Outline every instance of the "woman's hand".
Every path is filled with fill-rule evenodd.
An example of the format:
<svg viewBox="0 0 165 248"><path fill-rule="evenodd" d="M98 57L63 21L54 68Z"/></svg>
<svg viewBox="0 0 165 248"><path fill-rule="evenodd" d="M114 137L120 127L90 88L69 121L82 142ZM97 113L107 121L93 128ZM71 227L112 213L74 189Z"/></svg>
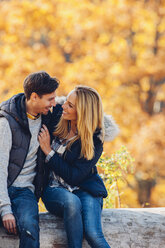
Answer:
<svg viewBox="0 0 165 248"><path fill-rule="evenodd" d="M43 125L39 133L38 138L40 145L41 148L45 155L47 156L50 152L52 150L50 144L50 135L48 130L46 126L44 125Z"/></svg>

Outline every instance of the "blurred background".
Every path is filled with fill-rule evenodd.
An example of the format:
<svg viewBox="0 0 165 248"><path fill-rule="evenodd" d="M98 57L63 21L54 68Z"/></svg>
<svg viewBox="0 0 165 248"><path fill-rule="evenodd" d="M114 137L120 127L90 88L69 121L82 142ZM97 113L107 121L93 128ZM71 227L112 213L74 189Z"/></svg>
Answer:
<svg viewBox="0 0 165 248"><path fill-rule="evenodd" d="M113 116L120 128L120 135L112 142L106 143L104 148L105 156L111 157L111 162L119 159L122 153L122 163L118 161L113 171L109 168L106 173L113 173L113 179L106 182L110 195L115 186L116 190L112 197L114 202L109 207L165 207L165 0L159 0L50 0L5 0L0 0L0 101L5 100L15 94L23 91L22 85L25 77L30 73L37 71L44 70L61 80L57 95L65 95L78 84L88 85L97 89L102 98L105 112ZM100 169L103 175L106 170L106 159L102 158L102 162L105 166ZM130 169L133 163L134 170Z"/></svg>

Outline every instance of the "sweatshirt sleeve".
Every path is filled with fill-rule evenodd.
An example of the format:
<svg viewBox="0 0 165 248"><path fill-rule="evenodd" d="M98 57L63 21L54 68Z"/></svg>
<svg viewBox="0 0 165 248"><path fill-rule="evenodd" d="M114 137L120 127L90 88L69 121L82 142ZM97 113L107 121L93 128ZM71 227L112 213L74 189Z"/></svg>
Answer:
<svg viewBox="0 0 165 248"><path fill-rule="evenodd" d="M62 157L57 153L54 154L51 158L47 164L54 172L62 178L64 179L64 181L73 186L77 186L82 182L83 182L86 177L91 173L91 169L95 166L101 155L103 150L103 144L100 142L102 141L97 141L97 144L95 144L95 152L94 157L90 160L88 160L84 158L79 158L79 154L77 154L77 157L71 165L68 160L65 159L65 154L64 157ZM73 151L69 151L72 153L70 154L71 156Z"/></svg>
<svg viewBox="0 0 165 248"><path fill-rule="evenodd" d="M3 216L6 214L12 213L10 199L8 193L7 184L8 170L9 156L12 144L12 136L10 127L8 122L5 117L1 117L0 120L0 215Z"/></svg>

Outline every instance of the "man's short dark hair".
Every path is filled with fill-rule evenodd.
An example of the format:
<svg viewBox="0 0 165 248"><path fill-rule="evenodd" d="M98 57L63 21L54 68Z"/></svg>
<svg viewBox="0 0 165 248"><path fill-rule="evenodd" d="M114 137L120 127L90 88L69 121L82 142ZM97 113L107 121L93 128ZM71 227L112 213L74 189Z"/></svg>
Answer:
<svg viewBox="0 0 165 248"><path fill-rule="evenodd" d="M59 81L56 78L50 77L50 75L44 71L40 71L42 72L36 72L29 75L25 78L23 86L24 88L24 92L27 99L28 100L29 100L32 93L33 92L35 92L38 96L42 97L43 95L52 93L57 89L59 85Z"/></svg>

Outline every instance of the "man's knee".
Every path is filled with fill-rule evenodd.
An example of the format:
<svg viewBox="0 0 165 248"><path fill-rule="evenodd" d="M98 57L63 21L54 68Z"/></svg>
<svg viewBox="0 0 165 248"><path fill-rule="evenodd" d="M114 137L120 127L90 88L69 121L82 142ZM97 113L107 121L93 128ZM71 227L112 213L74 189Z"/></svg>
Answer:
<svg viewBox="0 0 165 248"><path fill-rule="evenodd" d="M26 233L27 231L27 234L35 231L39 231L39 219L37 214L34 219L34 216L25 215L23 218L20 218L17 224L18 226L19 232L24 232Z"/></svg>

